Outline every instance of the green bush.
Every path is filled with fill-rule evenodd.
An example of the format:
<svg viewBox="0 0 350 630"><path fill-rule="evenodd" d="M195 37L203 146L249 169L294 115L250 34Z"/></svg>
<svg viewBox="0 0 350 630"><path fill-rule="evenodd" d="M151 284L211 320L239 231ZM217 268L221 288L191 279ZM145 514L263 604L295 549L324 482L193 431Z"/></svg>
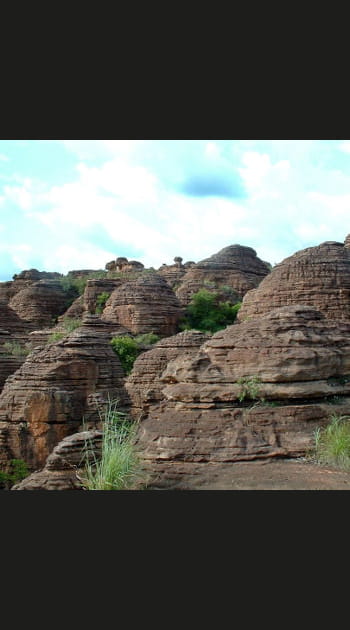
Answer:
<svg viewBox="0 0 350 630"><path fill-rule="evenodd" d="M102 425L102 440L101 459L97 459L91 446L87 440L84 453L85 470L81 478L84 487L88 490L120 490L131 489L137 484L146 483L145 473L142 469L134 444L136 432L136 424L129 421L125 414L117 411L115 401L109 403L103 415L100 414Z"/></svg>
<svg viewBox="0 0 350 630"><path fill-rule="evenodd" d="M238 397L239 401L242 402L246 398L250 399L255 400L257 399L260 391L260 385L261 381L259 377L255 375L247 376L241 377L236 381L241 386L241 390Z"/></svg>
<svg viewBox="0 0 350 630"><path fill-rule="evenodd" d="M97 296L96 301L96 307L95 312L96 314L100 314L103 312L105 305L107 301L110 296L110 293L106 292L102 292Z"/></svg>
<svg viewBox="0 0 350 630"><path fill-rule="evenodd" d="M6 472L0 471L0 488L8 490L16 483L28 476L29 472L28 466L24 460L18 459L11 459L10 462L10 472Z"/></svg>
<svg viewBox="0 0 350 630"><path fill-rule="evenodd" d="M4 342L3 349L7 355L8 354L17 357L27 356L30 352L29 349L19 343L15 341L9 341L5 343Z"/></svg>
<svg viewBox="0 0 350 630"><path fill-rule="evenodd" d="M152 332L150 333L146 333L140 334L135 337L135 342L136 340L137 344L144 345L152 345L156 343L160 340L160 337L156 334Z"/></svg>
<svg viewBox="0 0 350 630"><path fill-rule="evenodd" d="M131 372L134 362L141 351L140 347L136 340L131 337L127 336L117 336L112 339L111 342L112 347L118 356L126 374L128 374Z"/></svg>
<svg viewBox="0 0 350 630"><path fill-rule="evenodd" d="M350 470L350 418L347 416L340 416L334 413L330 418L330 424L323 428L319 428L314 432L315 442L315 459L321 464L326 464L333 465L346 470Z"/></svg>
<svg viewBox="0 0 350 630"><path fill-rule="evenodd" d="M232 305L229 301L220 301L218 293L209 291L205 289L202 289L193 295L190 303L187 307L184 318L180 326L181 330L197 329L206 332L210 332L214 333L223 328L231 324L235 321L241 302Z"/></svg>

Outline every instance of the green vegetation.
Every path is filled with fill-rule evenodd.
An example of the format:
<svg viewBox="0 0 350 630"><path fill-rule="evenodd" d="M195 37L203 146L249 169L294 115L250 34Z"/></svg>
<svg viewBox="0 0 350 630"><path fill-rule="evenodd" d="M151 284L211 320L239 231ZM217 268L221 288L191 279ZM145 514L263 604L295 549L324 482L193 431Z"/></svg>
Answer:
<svg viewBox="0 0 350 630"><path fill-rule="evenodd" d="M160 340L160 337L156 334L152 332L150 333L146 333L140 334L135 337L135 341L140 345L152 345L156 343Z"/></svg>
<svg viewBox="0 0 350 630"><path fill-rule="evenodd" d="M134 362L139 354L140 352L139 344L132 337L126 336L119 336L112 338L111 343L113 349L116 353L120 360L124 370L127 375L131 372Z"/></svg>
<svg viewBox="0 0 350 630"><path fill-rule="evenodd" d="M117 401L110 401L101 419L102 423L102 443L101 458L97 459L91 444L87 441L84 454L85 468L82 478L82 482L86 490L118 490L133 489L137 483L140 488L140 484L145 485L146 478L135 449L135 438L137 425L128 420L125 414L117 411Z"/></svg>
<svg viewBox="0 0 350 630"><path fill-rule="evenodd" d="M105 305L107 301L110 296L110 293L106 292L102 292L97 296L96 301L96 307L95 312L96 314L100 314L103 312Z"/></svg>
<svg viewBox="0 0 350 630"><path fill-rule="evenodd" d="M221 301L217 292L211 292L205 289L202 289L193 295L190 303L187 307L185 316L180 326L181 330L197 329L206 332L210 332L214 333L223 328L231 324L235 321L241 302L232 305L229 301Z"/></svg>
<svg viewBox="0 0 350 630"><path fill-rule="evenodd" d="M319 428L314 432L315 442L315 458L321 464L332 465L346 470L350 470L350 417L346 416L340 416L336 414L331 414L329 425L323 428Z"/></svg>
<svg viewBox="0 0 350 630"><path fill-rule="evenodd" d="M3 349L7 355L11 355L17 357L27 356L29 354L30 350L16 341L9 341L5 343L4 342Z"/></svg>
<svg viewBox="0 0 350 630"><path fill-rule="evenodd" d="M8 490L16 483L20 481L26 477L29 473L28 467L25 461L20 459L10 459L10 472L6 472L0 471L0 489Z"/></svg>
<svg viewBox="0 0 350 630"><path fill-rule="evenodd" d="M240 377L236 382L241 386L241 390L238 397L239 401L241 402L247 398L254 400L259 397L260 387L261 381L259 377L255 375L251 376Z"/></svg>
<svg viewBox="0 0 350 630"><path fill-rule="evenodd" d="M134 338L130 336L117 336L112 339L111 342L112 347L118 356L120 360L124 370L127 375L131 372L134 363L139 354L143 351L143 346L147 345L151 345L160 340L159 336L154 333L145 333L138 335Z"/></svg>
<svg viewBox="0 0 350 630"><path fill-rule="evenodd" d="M47 343L52 343L61 340L67 336L82 324L82 320L77 318L67 318L60 324L63 328L63 330L57 330L52 333L48 338Z"/></svg>

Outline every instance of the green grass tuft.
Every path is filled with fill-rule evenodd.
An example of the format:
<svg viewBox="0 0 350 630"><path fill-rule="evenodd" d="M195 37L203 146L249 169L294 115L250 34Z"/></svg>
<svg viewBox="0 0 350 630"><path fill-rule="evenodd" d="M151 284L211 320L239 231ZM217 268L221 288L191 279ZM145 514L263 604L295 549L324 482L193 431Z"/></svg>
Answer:
<svg viewBox="0 0 350 630"><path fill-rule="evenodd" d="M87 441L85 452L85 471L82 477L82 483L87 490L118 490L133 489L136 484L140 487L146 483L145 473L142 469L139 458L136 452L134 443L137 429L137 425L129 420L124 413L118 412L116 408L116 401L110 401L102 416L102 445L101 458L97 459L90 445Z"/></svg>
<svg viewBox="0 0 350 630"><path fill-rule="evenodd" d="M319 428L314 432L315 442L315 457L318 462L322 464L334 465L345 470L350 470L350 418L347 416L340 416L333 414L330 419L330 424L323 428Z"/></svg>

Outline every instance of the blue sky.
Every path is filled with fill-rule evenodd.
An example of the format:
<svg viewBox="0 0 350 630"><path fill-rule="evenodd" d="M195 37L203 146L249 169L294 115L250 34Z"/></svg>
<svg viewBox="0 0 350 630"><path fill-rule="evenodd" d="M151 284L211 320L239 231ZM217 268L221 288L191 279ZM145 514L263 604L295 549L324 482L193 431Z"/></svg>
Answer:
<svg viewBox="0 0 350 630"><path fill-rule="evenodd" d="M237 243L255 248L260 258L274 264L301 249L329 240L343 241L350 230L350 140L0 140L0 281L11 280L14 273L30 268L65 273L74 269L103 269L107 262L119 256L140 260L146 266L160 267L163 263L171 264L175 255L196 262L231 244Z"/></svg>

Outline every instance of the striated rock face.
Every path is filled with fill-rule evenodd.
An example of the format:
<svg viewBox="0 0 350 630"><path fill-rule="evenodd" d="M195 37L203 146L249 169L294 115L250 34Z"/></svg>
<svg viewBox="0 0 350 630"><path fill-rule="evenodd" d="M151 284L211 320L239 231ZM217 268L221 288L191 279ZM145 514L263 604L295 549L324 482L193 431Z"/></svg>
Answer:
<svg viewBox="0 0 350 630"><path fill-rule="evenodd" d="M296 304L302 304L312 306L318 309L329 319L339 319L349 320L350 316L350 248L339 242L328 241L317 246L304 249L285 259L273 268L272 272L262 281L258 288L248 292L244 297L242 306L237 317L238 321L243 321L247 318L262 315L277 307ZM349 236L345 242L349 242Z"/></svg>
<svg viewBox="0 0 350 630"><path fill-rule="evenodd" d="M118 287L122 285L125 281L121 279L112 279L105 278L101 279L96 279L88 280L86 286L83 297L84 307L84 311L89 313L94 314L96 310L97 303L96 303L98 295L102 293L108 293L110 296L114 290Z"/></svg>
<svg viewBox="0 0 350 630"><path fill-rule="evenodd" d="M144 458L155 462L165 460L175 462L234 461L275 456L292 457L304 454L313 442L313 431L328 421L329 416L336 411L341 414L350 412L350 323L329 321L318 311L310 307L295 306L276 309L266 316L230 326L214 335L201 346L197 353L188 358L180 355L168 363L159 378L162 388L161 395L147 408L147 394L140 396L140 388L130 386L128 389L134 408L146 408L147 416L140 424L138 443ZM137 375L132 372L129 378L130 385ZM331 404L335 395L339 398L338 405ZM245 385L240 379L248 379Z"/></svg>
<svg viewBox="0 0 350 630"><path fill-rule="evenodd" d="M20 368L6 380L0 399L0 463L6 464L9 459L16 458L24 459L31 468L41 467L56 444L66 436L78 431L84 419L87 427L99 421L98 406L108 398L119 399L121 409L127 403L127 396L123 385L124 373L119 360L110 345L110 335L104 331L105 325L96 317L92 322L88 320L62 340L42 348L34 349Z"/></svg>
<svg viewBox="0 0 350 630"><path fill-rule="evenodd" d="M12 297L9 302L9 306L19 318L28 324L32 330L38 327L44 327L52 325L53 319L64 312L67 306L67 296L58 281L52 280L40 280L21 290Z"/></svg>
<svg viewBox="0 0 350 630"><path fill-rule="evenodd" d="M77 490L82 489L82 484L80 478L84 464L85 458L91 451L90 461L94 461L94 458L99 459L101 455L102 437L102 432L98 430L92 430L75 433L65 438L55 446L52 452L48 457L44 468L40 471L33 473L17 484L13 486L11 490Z"/></svg>
<svg viewBox="0 0 350 630"><path fill-rule="evenodd" d="M153 332L161 336L170 336L177 332L178 322L183 313L178 300L166 281L156 273L142 274L138 279L125 283L114 290L107 302L101 318L103 321L119 323L129 331L134 334Z"/></svg>
<svg viewBox="0 0 350 630"><path fill-rule="evenodd" d="M165 338L156 343L152 349L141 354L136 360L131 373L125 383L125 388L132 400L133 406L130 413L137 419L146 415L148 410L151 405L162 400L163 396L162 392L164 385L159 378L166 368L169 362L177 358L185 359L197 353L199 348L210 336L198 331L191 330L182 332L170 337Z"/></svg>
<svg viewBox="0 0 350 630"><path fill-rule="evenodd" d="M251 289L256 287L261 281L270 271L267 263L258 258L254 249L239 245L232 245L224 248L209 258L202 260L194 266L189 269L182 279L180 287L175 291L182 305L187 305L190 301L192 295L202 288L213 289L217 289L221 287L228 287L234 291L237 295L237 300L242 298L245 293Z"/></svg>

